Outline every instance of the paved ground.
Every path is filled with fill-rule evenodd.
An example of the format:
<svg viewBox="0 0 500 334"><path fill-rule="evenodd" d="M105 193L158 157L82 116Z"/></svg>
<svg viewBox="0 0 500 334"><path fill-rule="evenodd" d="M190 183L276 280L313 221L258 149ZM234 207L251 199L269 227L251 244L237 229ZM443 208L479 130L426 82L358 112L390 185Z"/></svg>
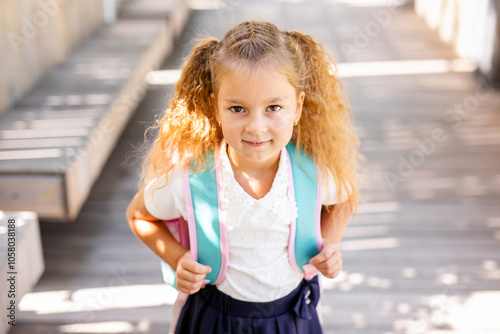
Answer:
<svg viewBox="0 0 500 334"><path fill-rule="evenodd" d="M298 1L262 2L262 6L237 0L223 2L224 8L194 11L173 56L165 62L164 69L177 68L181 58L190 50L192 37L209 34L221 37L223 30L245 18L260 18L272 21L285 29L298 28L324 41L325 46L339 63L346 92L351 102L356 129L362 141L361 151L367 157L364 198L359 215L351 221L342 243L345 270L338 279L325 282L324 305L325 333L345 334L478 333L499 333L500 325L497 315L500 304L500 130L500 94L489 90L470 72L460 72L451 60L456 56L415 15L410 8L398 10L386 7L349 6L356 1ZM124 164L125 159L143 140L144 129L164 107L172 87L158 87L151 90L127 128L76 222L68 224L42 223L42 230L46 272L33 292L23 299L17 325L10 333L166 333L174 291L161 284L158 260L130 232L124 217L125 210L136 189L138 165Z"/></svg>

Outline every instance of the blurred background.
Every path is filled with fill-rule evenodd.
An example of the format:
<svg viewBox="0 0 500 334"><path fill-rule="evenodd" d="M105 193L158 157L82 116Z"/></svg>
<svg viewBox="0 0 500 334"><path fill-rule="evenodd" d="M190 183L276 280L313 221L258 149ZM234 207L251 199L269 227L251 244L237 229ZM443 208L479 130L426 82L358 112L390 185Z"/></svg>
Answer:
<svg viewBox="0 0 500 334"><path fill-rule="evenodd" d="M352 219L340 244L345 267L338 279L324 280L323 312L325 333L400 334L483 334L500 333L500 32L498 0L189 0L0 0L0 239L0 300L1 304L0 333L22 334L53 333L167 333L175 290L162 283L159 260L129 230L124 211L137 190L145 133L168 105L182 62L200 37L222 37L225 31L245 19L269 20L283 30L299 30L315 37L333 57L351 107L354 127L361 141L360 151L367 159L362 176L364 186L358 215ZM15 259L7 255L9 222L15 222L16 242ZM15 300L15 327L8 324L12 313L5 308ZM10 297L10 277L14 276L16 297Z"/></svg>

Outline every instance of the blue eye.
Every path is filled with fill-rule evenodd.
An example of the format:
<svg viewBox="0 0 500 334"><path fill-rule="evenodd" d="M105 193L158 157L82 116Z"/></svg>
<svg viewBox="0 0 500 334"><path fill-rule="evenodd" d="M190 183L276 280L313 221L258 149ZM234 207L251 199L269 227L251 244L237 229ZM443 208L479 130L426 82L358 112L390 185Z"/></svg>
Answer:
<svg viewBox="0 0 500 334"><path fill-rule="evenodd" d="M282 107L278 105L272 105L268 107L268 110L272 112L276 112L282 109Z"/></svg>
<svg viewBox="0 0 500 334"><path fill-rule="evenodd" d="M235 113L240 113L244 111L244 109L240 106L235 106L231 107L228 109Z"/></svg>

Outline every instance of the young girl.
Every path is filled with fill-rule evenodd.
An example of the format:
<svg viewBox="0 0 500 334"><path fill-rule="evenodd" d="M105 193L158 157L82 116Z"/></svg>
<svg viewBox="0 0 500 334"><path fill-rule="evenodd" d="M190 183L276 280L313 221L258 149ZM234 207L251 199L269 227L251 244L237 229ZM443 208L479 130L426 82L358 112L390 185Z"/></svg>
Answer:
<svg viewBox="0 0 500 334"><path fill-rule="evenodd" d="M146 159L141 188L130 204L127 215L131 228L138 237L175 271L176 285L185 302L180 313L171 321L176 333L322 333L317 307L319 298L318 271L328 278L335 278L342 269L341 255L337 247L349 218L356 210L358 195L357 179L358 141L350 130L350 114L339 82L333 73L331 59L311 37L295 31L285 33L270 23L251 21L241 23L227 32L222 40L207 39L198 44L185 64L174 97L159 124L159 133ZM181 243L164 223L179 218L188 220L189 244ZM203 238L213 241L211 246L220 246L221 251L211 256L196 241ZM199 230L213 211L217 215L215 233ZM207 279L214 268L201 262L202 257L210 261L221 258L217 279ZM302 267L293 255L312 245L313 252ZM204 180L197 189L191 178L214 174L216 188ZM308 179L318 186L318 191L309 192L297 188ZM303 206L311 198L319 209L316 214ZM302 240L314 227L317 216L317 232L312 231L314 240ZM201 208L201 214L194 214L193 203L201 199ZM306 170L307 160L314 161L312 169Z"/></svg>

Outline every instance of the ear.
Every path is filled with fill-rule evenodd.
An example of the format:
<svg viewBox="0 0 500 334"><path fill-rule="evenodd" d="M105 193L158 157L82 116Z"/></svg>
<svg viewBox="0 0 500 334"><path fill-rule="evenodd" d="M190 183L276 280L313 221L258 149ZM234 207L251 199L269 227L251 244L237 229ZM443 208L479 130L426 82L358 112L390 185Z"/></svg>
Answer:
<svg viewBox="0 0 500 334"><path fill-rule="evenodd" d="M294 119L297 121L300 119L302 111L303 104L305 97L305 93L304 91L300 91L297 97L297 104L296 108L295 117Z"/></svg>
<svg viewBox="0 0 500 334"><path fill-rule="evenodd" d="M218 109L217 100L213 92L212 94L211 92L210 96L213 109L215 117L217 122L220 122L220 118Z"/></svg>

